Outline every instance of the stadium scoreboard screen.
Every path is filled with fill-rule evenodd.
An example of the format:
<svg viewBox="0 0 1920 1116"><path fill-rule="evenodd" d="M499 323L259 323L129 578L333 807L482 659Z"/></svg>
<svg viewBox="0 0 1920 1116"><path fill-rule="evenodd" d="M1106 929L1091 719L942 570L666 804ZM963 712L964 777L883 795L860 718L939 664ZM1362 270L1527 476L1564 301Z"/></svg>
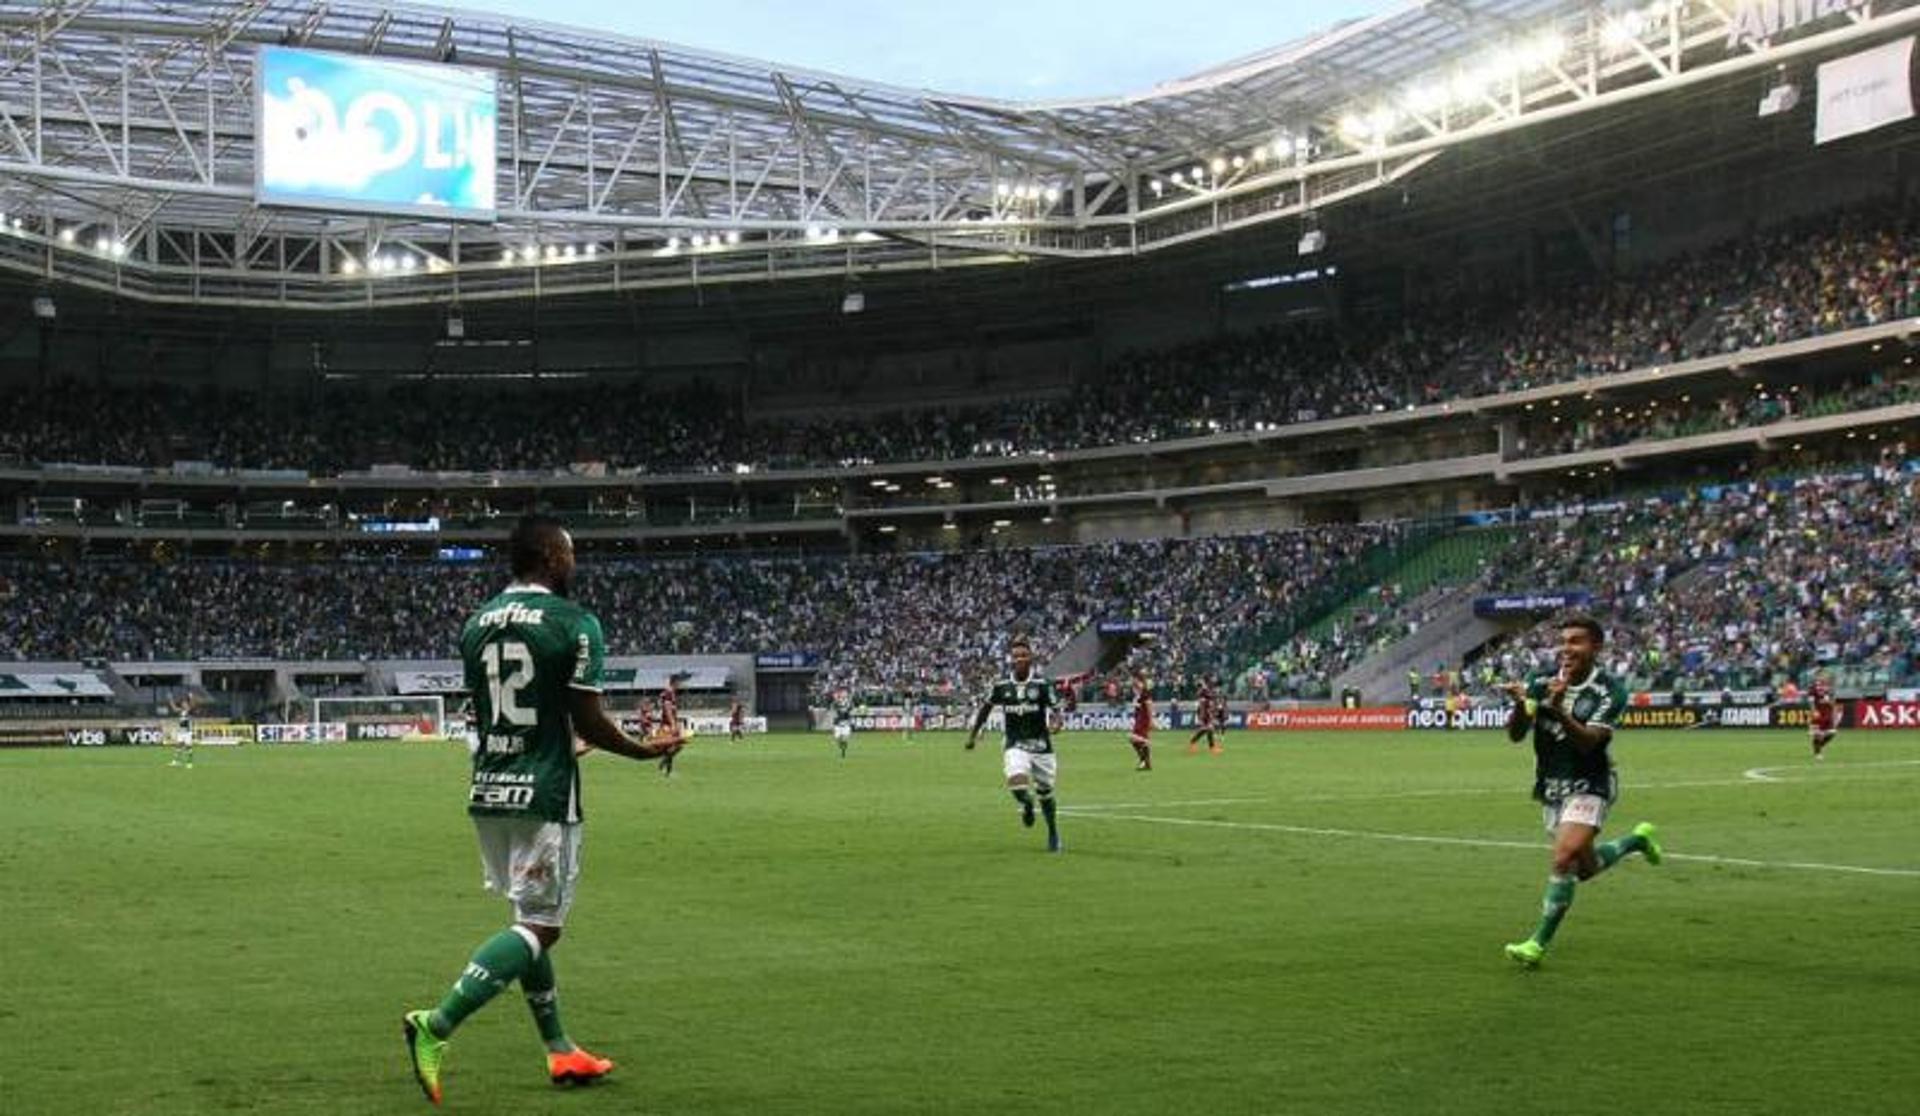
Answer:
<svg viewBox="0 0 1920 1116"><path fill-rule="evenodd" d="M263 47L258 53L256 80L256 199L263 204L492 221L496 215L497 80L494 71L446 65L379 60L289 48Z"/></svg>

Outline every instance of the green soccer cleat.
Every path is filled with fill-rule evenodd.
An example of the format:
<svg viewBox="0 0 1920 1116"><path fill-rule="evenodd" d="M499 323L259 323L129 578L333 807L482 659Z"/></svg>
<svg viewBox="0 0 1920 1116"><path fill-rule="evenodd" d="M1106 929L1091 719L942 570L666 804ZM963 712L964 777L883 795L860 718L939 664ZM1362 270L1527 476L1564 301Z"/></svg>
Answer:
<svg viewBox="0 0 1920 1116"><path fill-rule="evenodd" d="M442 1099L440 1080L441 1061L449 1044L447 1040L436 1037L429 1026L429 1011L423 1009L407 1012L403 1017L403 1031L415 1078L430 1102L438 1106Z"/></svg>
<svg viewBox="0 0 1920 1116"><path fill-rule="evenodd" d="M1657 828L1652 822L1640 822L1633 828L1632 833L1643 840L1642 855L1649 864L1657 866L1661 864L1664 855L1662 847L1657 837Z"/></svg>
<svg viewBox="0 0 1920 1116"><path fill-rule="evenodd" d="M1508 944L1504 947L1505 955L1512 960L1528 968L1537 968L1542 962L1546 949L1531 938L1521 942Z"/></svg>

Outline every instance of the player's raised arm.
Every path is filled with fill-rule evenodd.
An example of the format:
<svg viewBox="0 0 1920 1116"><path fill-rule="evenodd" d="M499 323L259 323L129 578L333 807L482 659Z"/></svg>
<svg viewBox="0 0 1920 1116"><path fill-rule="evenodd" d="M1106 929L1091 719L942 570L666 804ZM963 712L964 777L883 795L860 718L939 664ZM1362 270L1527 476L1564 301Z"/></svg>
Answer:
<svg viewBox="0 0 1920 1116"><path fill-rule="evenodd" d="M676 735L648 743L632 739L607 715L600 692L571 687L568 691L569 714L575 735L588 746L638 760L653 760L678 751L684 744L684 737Z"/></svg>
<svg viewBox="0 0 1920 1116"><path fill-rule="evenodd" d="M1525 739L1533 724L1534 717L1531 708L1526 682L1509 682L1502 688L1512 702L1506 725L1507 736L1511 742L1519 742Z"/></svg>

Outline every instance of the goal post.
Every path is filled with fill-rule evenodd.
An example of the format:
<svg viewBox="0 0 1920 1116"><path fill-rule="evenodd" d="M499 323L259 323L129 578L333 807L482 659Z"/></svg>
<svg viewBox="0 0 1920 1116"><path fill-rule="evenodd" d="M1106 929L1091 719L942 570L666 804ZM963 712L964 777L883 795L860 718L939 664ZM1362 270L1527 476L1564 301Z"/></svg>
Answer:
<svg viewBox="0 0 1920 1116"><path fill-rule="evenodd" d="M388 725L397 727L409 723L417 725L415 735L441 737L446 735L445 699L439 695L417 695L413 696L349 696L317 697L312 699L312 721L316 728L323 723L336 722L348 724L350 739L362 738L352 730L354 725Z"/></svg>

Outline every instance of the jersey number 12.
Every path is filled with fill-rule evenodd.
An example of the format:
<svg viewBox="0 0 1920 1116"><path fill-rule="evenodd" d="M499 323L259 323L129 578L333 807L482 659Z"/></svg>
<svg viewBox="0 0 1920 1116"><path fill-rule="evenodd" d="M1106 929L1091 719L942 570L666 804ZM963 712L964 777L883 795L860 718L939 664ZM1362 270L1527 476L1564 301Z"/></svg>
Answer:
<svg viewBox="0 0 1920 1116"><path fill-rule="evenodd" d="M537 713L520 703L520 699L531 685L534 666L532 657L525 644L514 639L486 645L482 652L488 680L490 703L495 726L530 727L537 723ZM525 678L519 686L509 684L524 674Z"/></svg>

